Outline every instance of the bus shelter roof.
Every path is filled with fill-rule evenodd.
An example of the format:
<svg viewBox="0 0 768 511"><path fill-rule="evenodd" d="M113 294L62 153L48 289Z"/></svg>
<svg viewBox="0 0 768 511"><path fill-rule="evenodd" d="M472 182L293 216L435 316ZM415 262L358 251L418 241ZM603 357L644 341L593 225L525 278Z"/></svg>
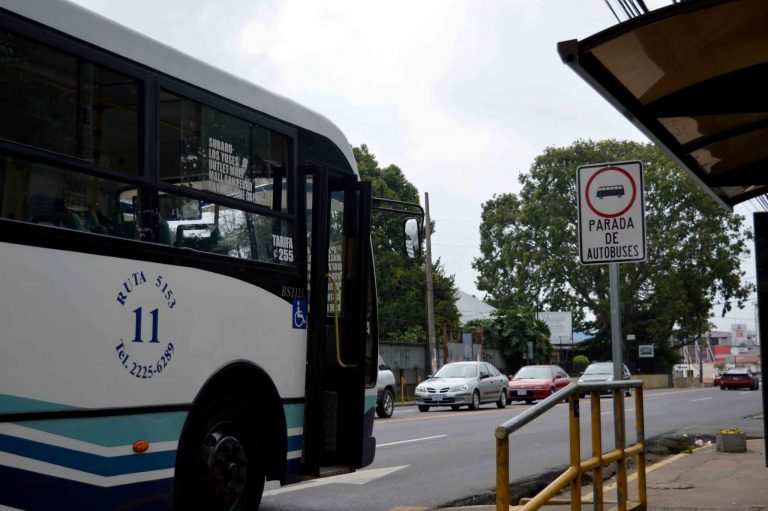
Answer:
<svg viewBox="0 0 768 511"><path fill-rule="evenodd" d="M560 42L557 47L562 60L594 88L690 174L724 206L730 209L737 203L768 193L768 8L765 0L689 0L658 9L631 19L580 41L572 40Z"/></svg>

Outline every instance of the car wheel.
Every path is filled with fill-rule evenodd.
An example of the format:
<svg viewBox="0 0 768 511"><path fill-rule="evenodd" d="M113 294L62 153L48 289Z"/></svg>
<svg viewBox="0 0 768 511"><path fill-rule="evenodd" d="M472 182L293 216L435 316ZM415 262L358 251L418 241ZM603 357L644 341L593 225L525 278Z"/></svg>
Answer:
<svg viewBox="0 0 768 511"><path fill-rule="evenodd" d="M496 401L497 408L501 409L505 408L507 403L506 400L506 392L502 391L499 396L499 398L497 402Z"/></svg>
<svg viewBox="0 0 768 511"><path fill-rule="evenodd" d="M726 389L724 385L720 385L720 390L724 390Z"/></svg>
<svg viewBox="0 0 768 511"><path fill-rule="evenodd" d="M583 393L579 393L579 398L581 399L585 398L585 394Z"/></svg>
<svg viewBox="0 0 768 511"><path fill-rule="evenodd" d="M526 399L525 402L527 404L531 404L533 400L531 399Z"/></svg>
<svg viewBox="0 0 768 511"><path fill-rule="evenodd" d="M512 402L512 401L507 394L505 398L506 404L506 405L510 405Z"/></svg>
<svg viewBox="0 0 768 511"><path fill-rule="evenodd" d="M388 388L385 388L382 394L381 401L377 407L376 411L378 416L381 418L389 418L393 415L394 407L394 396L392 390Z"/></svg>
<svg viewBox="0 0 768 511"><path fill-rule="evenodd" d="M459 410L460 409L460 405L451 405L451 409L455 411Z"/></svg>
<svg viewBox="0 0 768 511"><path fill-rule="evenodd" d="M469 406L470 410L475 410L479 409L480 405L480 397L479 393L476 389L472 394L472 398L471 403Z"/></svg>
<svg viewBox="0 0 768 511"><path fill-rule="evenodd" d="M631 392L630 390L626 390L625 393L625 397L631 397Z"/></svg>
<svg viewBox="0 0 768 511"><path fill-rule="evenodd" d="M420 412L426 412L428 411L430 407L427 405L418 405L418 408Z"/></svg>
<svg viewBox="0 0 768 511"><path fill-rule="evenodd" d="M184 433L179 448L176 469L176 501L179 509L198 511L241 511L258 508L261 498L265 480L264 462L259 447L259 410L248 400L233 392L218 394L216 399L209 399L191 413L188 424L189 429Z"/></svg>

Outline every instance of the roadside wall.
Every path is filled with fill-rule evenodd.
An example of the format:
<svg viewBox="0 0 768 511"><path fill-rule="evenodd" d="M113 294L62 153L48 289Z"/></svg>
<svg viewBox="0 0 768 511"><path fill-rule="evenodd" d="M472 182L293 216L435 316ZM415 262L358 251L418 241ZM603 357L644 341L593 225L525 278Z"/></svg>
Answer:
<svg viewBox="0 0 768 511"><path fill-rule="evenodd" d="M399 386L401 377L404 385L402 393L406 396L413 395L415 386L426 378L430 371L425 363L426 357L427 343L404 343L382 342L380 346L380 355L393 371ZM673 387L679 388L699 386L698 378L673 377L669 374L633 374L632 378L644 381L644 389L668 388ZM473 360L480 360L488 362L495 366L504 374L508 374L504 359L499 350L482 347L478 344L473 344ZM462 343L449 343L438 344L438 356L439 366L452 362L464 360L464 349ZM574 382L579 379L573 378Z"/></svg>
<svg viewBox="0 0 768 511"><path fill-rule="evenodd" d="M644 389L668 388L672 386L672 377L668 374L633 374L632 379L644 381Z"/></svg>

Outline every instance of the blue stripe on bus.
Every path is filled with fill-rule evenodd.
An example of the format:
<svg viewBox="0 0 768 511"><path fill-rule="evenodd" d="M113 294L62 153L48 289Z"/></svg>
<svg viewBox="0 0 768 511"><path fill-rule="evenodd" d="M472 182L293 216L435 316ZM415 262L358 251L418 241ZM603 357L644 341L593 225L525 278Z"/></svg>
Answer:
<svg viewBox="0 0 768 511"><path fill-rule="evenodd" d="M139 439L151 442L177 441L187 415L187 412L160 412L154 413L103 417L43 420L16 422L20 425L49 433L106 447L129 445ZM75 407L14 396L0 394L0 413L14 413L76 410L80 409Z"/></svg>
<svg viewBox="0 0 768 511"><path fill-rule="evenodd" d="M375 408L376 404L376 400L377 398L375 394L373 395L368 395L366 394L364 402L364 408L365 412L366 412L372 408Z"/></svg>
<svg viewBox="0 0 768 511"><path fill-rule="evenodd" d="M44 462L101 476L111 476L171 468L175 467L176 451L147 452L140 454L130 454L113 457L106 457L36 442L16 437L0 434L0 451Z"/></svg>
<svg viewBox="0 0 768 511"><path fill-rule="evenodd" d="M169 478L160 480L104 488L13 468L0 466L0 479L3 483L4 490L0 493L0 505L31 511L46 511L64 509L83 511L134 510L151 511L168 511L172 508L173 480Z"/></svg>
<svg viewBox="0 0 768 511"><path fill-rule="evenodd" d="M288 452L295 451L300 451L302 448L302 441L303 435L298 435L296 436L288 436L287 441L287 448Z"/></svg>
<svg viewBox="0 0 768 511"><path fill-rule="evenodd" d="M135 441L140 439L150 442L177 441L187 415L187 412L163 412L149 414L73 419L60 419L19 422L17 424L49 433L106 447L112 447L124 445L132 445Z"/></svg>
<svg viewBox="0 0 768 511"><path fill-rule="evenodd" d="M286 421L287 428L296 428L303 427L304 421L304 404L285 404L283 408L285 413Z"/></svg>

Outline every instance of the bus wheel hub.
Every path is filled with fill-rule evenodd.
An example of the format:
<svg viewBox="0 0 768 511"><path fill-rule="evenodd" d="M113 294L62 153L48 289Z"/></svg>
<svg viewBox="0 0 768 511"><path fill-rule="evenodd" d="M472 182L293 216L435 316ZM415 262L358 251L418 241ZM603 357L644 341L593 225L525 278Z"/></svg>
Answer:
<svg viewBox="0 0 768 511"><path fill-rule="evenodd" d="M243 491L246 481L248 461L242 443L235 437L217 431L213 431L206 439L204 449L208 451L207 466L208 479L212 484L213 491L218 498L224 501L234 501Z"/></svg>

